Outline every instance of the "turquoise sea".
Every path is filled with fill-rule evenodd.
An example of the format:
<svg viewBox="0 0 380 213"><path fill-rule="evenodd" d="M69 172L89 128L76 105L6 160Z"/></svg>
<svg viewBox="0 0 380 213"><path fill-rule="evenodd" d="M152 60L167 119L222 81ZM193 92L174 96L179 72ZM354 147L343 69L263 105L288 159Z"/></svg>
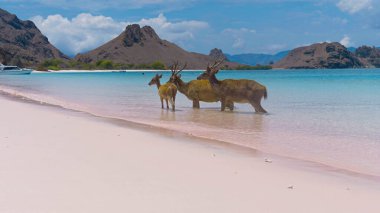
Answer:
<svg viewBox="0 0 380 213"><path fill-rule="evenodd" d="M353 171L380 176L380 69L348 69L344 70L281 70L259 71L221 71L217 77L221 79L230 78L242 78L253 79L268 87L268 99L262 102L263 107L270 113L266 115L256 114L249 104L238 104L234 112L220 112L220 103L201 103L201 110L192 110L192 103L181 94L177 95L176 112L161 109L156 86L149 87L148 83L155 73L151 72L95 73L35 73L23 76L0 76L0 90L72 109L88 112L101 116L118 118L126 120L165 128L201 137L219 140L279 155L318 162ZM181 75L185 81L195 79L202 71L197 72L185 72ZM168 80L170 72L163 72L163 82Z"/></svg>

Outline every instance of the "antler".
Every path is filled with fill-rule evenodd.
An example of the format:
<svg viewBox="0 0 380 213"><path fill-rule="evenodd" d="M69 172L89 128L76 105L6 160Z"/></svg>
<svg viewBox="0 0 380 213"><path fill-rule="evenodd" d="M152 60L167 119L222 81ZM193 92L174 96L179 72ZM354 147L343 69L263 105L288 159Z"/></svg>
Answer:
<svg viewBox="0 0 380 213"><path fill-rule="evenodd" d="M178 61L175 61L171 67L170 70L171 68L172 75L176 74L176 71L178 67Z"/></svg>
<svg viewBox="0 0 380 213"><path fill-rule="evenodd" d="M209 68L213 69L217 67L225 61L225 59L223 58L219 60L216 60L212 66Z"/></svg>
<svg viewBox="0 0 380 213"><path fill-rule="evenodd" d="M219 70L216 68L219 66L225 61L225 58L221 57L217 58L216 58L213 64L214 65L209 66L211 65L208 63L207 68L205 71L205 73L210 73L212 72L217 73Z"/></svg>
<svg viewBox="0 0 380 213"><path fill-rule="evenodd" d="M183 71L187 66L187 61L182 68L183 69L180 69L177 73L177 74Z"/></svg>
<svg viewBox="0 0 380 213"><path fill-rule="evenodd" d="M185 63L183 67L180 69L179 68L179 63L177 60L176 63L175 61L171 67L171 69L172 75L176 75L183 71L187 66L187 63Z"/></svg>

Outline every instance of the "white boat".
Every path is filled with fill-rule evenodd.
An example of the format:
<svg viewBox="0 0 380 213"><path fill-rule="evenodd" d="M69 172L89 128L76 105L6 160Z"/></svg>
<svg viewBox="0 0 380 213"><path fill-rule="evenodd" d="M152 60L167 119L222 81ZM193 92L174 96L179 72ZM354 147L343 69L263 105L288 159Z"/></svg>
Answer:
<svg viewBox="0 0 380 213"><path fill-rule="evenodd" d="M7 66L0 63L0 75L4 75L2 74L9 75L20 75L29 74L33 71L32 69L20 68L16 66Z"/></svg>

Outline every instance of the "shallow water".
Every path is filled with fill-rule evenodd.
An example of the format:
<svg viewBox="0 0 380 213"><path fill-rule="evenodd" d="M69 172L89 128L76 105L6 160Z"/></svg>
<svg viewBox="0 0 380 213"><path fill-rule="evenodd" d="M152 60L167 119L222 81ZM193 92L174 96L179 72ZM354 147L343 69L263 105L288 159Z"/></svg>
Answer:
<svg viewBox="0 0 380 213"><path fill-rule="evenodd" d="M146 72L143 76L142 72L120 73L36 73L24 76L0 76L0 84L2 89L12 93L23 95L33 99L105 116L113 117L168 128L197 136L220 140L258 149L263 151L322 163L367 174L380 175L380 94L380 70L345 70L301 70L241 71L221 71L217 77L221 79L230 78L244 78L257 80L268 88L268 99L263 101L262 105L270 113L266 115L256 114L249 104L238 104L234 112L220 112L220 103L201 103L201 110L192 110L192 103L181 94L177 94L176 113L161 109L156 87L147 85L155 73ZM201 72L186 72L182 74L184 81L195 79ZM169 78L169 72L165 72L163 82Z"/></svg>

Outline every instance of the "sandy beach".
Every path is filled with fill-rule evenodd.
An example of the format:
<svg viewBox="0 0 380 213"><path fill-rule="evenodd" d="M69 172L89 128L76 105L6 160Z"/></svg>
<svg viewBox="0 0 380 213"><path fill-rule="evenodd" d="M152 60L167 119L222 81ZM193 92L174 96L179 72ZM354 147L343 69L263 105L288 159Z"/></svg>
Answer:
<svg viewBox="0 0 380 213"><path fill-rule="evenodd" d="M164 134L148 129L136 129L118 125L77 112L13 100L1 96L0 127L0 212L8 213L89 212L254 212L379 212L380 185L378 180L344 173L310 163L297 162L252 151L245 151L225 146L170 134Z"/></svg>

